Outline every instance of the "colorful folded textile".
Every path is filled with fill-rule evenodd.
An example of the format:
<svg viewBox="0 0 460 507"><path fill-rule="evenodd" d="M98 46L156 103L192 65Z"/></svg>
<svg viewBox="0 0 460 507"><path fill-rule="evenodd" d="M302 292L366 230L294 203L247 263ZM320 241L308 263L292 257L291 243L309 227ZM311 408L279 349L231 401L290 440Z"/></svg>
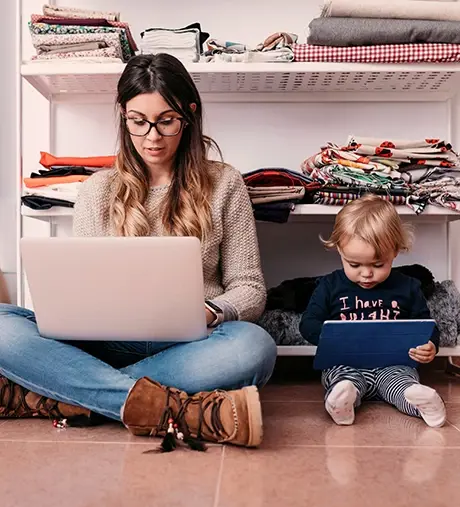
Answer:
<svg viewBox="0 0 460 507"><path fill-rule="evenodd" d="M51 25L43 23L29 23L29 29L33 35L74 35L89 34L118 34L119 39L122 50L123 59L127 61L130 57L134 55L134 51L131 47L125 29L121 28L102 26L90 26L68 25L64 26L56 25ZM64 40L56 38L54 44L67 44ZM40 39L36 40L37 44L42 44ZM34 44L35 46L34 39L32 39Z"/></svg>
<svg viewBox="0 0 460 507"><path fill-rule="evenodd" d="M318 184L314 182L309 176L283 168L261 168L242 175L247 186L256 187L290 186L303 186L306 190L318 188Z"/></svg>
<svg viewBox="0 0 460 507"><path fill-rule="evenodd" d="M129 58L130 54L124 56L120 40L120 33L86 33L64 34L58 34L52 33L41 35L37 35L33 33L31 35L33 44L36 49L38 56L47 56L48 51L46 49L47 46L51 46L70 45L69 51L49 56L63 57L67 54L74 56L91 52L87 51L73 52L72 47L73 44L91 43L94 42L103 44L104 48L100 48L92 51L105 51L111 48L110 57L117 57L121 59L125 58Z"/></svg>
<svg viewBox="0 0 460 507"><path fill-rule="evenodd" d="M359 199L362 196L354 193L320 191L314 194L314 203L324 205L343 206L355 200ZM390 202L396 206L401 205L407 205L418 215L422 213L426 207L427 203L421 199L420 201L412 200L410 197L394 195L376 194L380 197Z"/></svg>
<svg viewBox="0 0 460 507"><path fill-rule="evenodd" d="M76 18L101 18L113 21L120 21L120 13L111 11L100 11L92 10L70 7L60 7L52 5L45 4L43 7L43 15L53 17Z"/></svg>
<svg viewBox="0 0 460 507"><path fill-rule="evenodd" d="M376 172L393 177L399 177L399 172L396 170L400 167L397 162L380 157L369 157L356 154L353 150L346 148L340 148L336 145L332 143L328 143L321 150L321 152L307 159L302 165L302 171L307 175L309 170L324 167L330 165L339 165L344 167L348 167L360 170L364 172Z"/></svg>
<svg viewBox="0 0 460 507"><path fill-rule="evenodd" d="M79 166L99 168L104 167L113 167L116 157L112 156L79 157L58 157L46 152L40 152L41 156L39 163L45 168L49 168L53 166Z"/></svg>
<svg viewBox="0 0 460 507"><path fill-rule="evenodd" d="M460 164L458 156L452 149L451 144L439 139L429 139L412 141L383 139L355 136L350 136L348 140L348 149L351 149L356 154L368 156L372 159L375 157L395 160L400 164L416 164L440 167L453 167Z"/></svg>
<svg viewBox="0 0 460 507"><path fill-rule="evenodd" d="M276 202L291 201L289 202L301 201L305 194L305 187L247 187L248 193L252 203L254 204Z"/></svg>
<svg viewBox="0 0 460 507"><path fill-rule="evenodd" d="M460 61L460 44L410 44L340 47L335 47L311 45L307 44L296 44L292 46L294 57L294 61L301 62L343 62L366 63L402 63L441 62L456 62Z"/></svg>
<svg viewBox="0 0 460 507"><path fill-rule="evenodd" d="M24 178L24 185L28 188L34 188L59 184L82 182L86 181L90 176L80 175L69 175L71 176L66 176L43 178Z"/></svg>
<svg viewBox="0 0 460 507"><path fill-rule="evenodd" d="M86 23L87 19L81 18L70 18L50 17L46 17L41 14L31 14L31 24L41 23L57 26L67 25L80 26L109 26L125 30L131 49L134 52L138 51L137 45L132 35L129 24L127 22L93 19L89 24Z"/></svg>

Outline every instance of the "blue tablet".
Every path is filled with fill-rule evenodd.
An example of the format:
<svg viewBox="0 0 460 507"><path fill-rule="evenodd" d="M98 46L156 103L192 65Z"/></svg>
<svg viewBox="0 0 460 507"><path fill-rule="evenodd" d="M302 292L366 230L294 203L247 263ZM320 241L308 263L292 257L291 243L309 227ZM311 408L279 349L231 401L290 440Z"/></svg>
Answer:
<svg viewBox="0 0 460 507"><path fill-rule="evenodd" d="M372 320L356 321L328 321L324 322L314 362L314 368L321 370L327 369L336 365L343 365L360 369L377 368L398 365L404 365L415 367L420 364L410 358L408 354L410 348L414 348L427 343L430 339L435 326L435 320L428 319L426 320L408 320L376 321Z"/></svg>

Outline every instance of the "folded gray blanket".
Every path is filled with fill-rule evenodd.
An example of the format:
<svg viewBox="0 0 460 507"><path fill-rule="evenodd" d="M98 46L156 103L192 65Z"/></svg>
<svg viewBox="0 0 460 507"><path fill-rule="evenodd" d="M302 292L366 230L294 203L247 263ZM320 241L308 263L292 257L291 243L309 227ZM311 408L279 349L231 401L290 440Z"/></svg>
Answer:
<svg viewBox="0 0 460 507"><path fill-rule="evenodd" d="M440 346L445 347L452 347L457 345L457 340L460 329L460 294L453 281L447 280L437 284L436 282L434 292L427 302L432 318L436 320L440 333ZM300 313L277 309L265 311L257 323L268 332L273 338L277 345L310 345L301 335L299 331L299 325L301 317Z"/></svg>
<svg viewBox="0 0 460 507"><path fill-rule="evenodd" d="M394 19L323 17L312 20L309 26L310 32L306 43L313 45L336 46L358 46L392 44L421 43L460 43L460 21L443 21L400 19Z"/></svg>
<svg viewBox="0 0 460 507"><path fill-rule="evenodd" d="M437 1L397 0L326 0L323 9L321 17L334 17L373 18L414 19L437 20L460 21L460 2L441 3Z"/></svg>

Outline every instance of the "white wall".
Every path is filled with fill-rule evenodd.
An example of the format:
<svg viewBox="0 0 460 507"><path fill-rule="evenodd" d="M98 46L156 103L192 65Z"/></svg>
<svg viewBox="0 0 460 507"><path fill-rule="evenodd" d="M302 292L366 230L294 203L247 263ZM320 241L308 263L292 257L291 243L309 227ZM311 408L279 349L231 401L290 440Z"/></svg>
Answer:
<svg viewBox="0 0 460 507"><path fill-rule="evenodd" d="M326 140L344 144L348 134L384 136L404 138L448 137L448 111L446 103L433 102L419 103L356 103L349 103L205 103L205 124L207 130L221 146L226 160L244 172L264 166L282 166L297 170L304 158L316 151ZM288 4L269 2L265 0L221 0L217 5L205 0L177 0L172 9L170 0L136 0L80 0L77 6L95 9L121 10L123 19L131 23L134 35L139 40L139 31L152 26L178 27L197 21L216 38L240 41L255 45L274 31L286 30L298 33L301 42L305 41L305 29L311 19L319 13L320 0L293 0ZM53 113L55 136L49 140L46 118L48 103L26 83L24 87L23 142L24 171L28 173L37 167L40 149L51 149L58 155L81 155L112 154L115 149L115 135L112 104L55 104ZM286 225L260 224L259 229L263 263L268 285L273 285L285 278L323 273L337 266L337 258L332 254L324 254L317 237L320 232L325 235L332 225L330 221L317 224L295 223ZM441 225L429 223L422 218L417 220L417 240L414 252L399 262L421 262L432 268L437 278L444 279L447 275L444 230ZM31 12L40 12L42 0L24 0L23 38L25 59L30 56L31 50L26 21ZM24 225L26 234L40 235L49 233L49 224L26 218ZM57 235L70 234L70 219L61 219L56 222ZM67 0L57 5L70 4ZM12 255L12 245L7 252ZM451 139L458 146L457 139Z"/></svg>

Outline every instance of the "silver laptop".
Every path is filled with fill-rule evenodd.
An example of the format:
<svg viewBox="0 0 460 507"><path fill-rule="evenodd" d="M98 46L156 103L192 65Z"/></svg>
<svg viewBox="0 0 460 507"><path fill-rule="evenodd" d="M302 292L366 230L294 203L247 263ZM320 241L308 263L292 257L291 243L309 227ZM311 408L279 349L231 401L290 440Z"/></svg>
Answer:
<svg viewBox="0 0 460 507"><path fill-rule="evenodd" d="M44 337L65 340L187 341L197 340L207 336L200 241L196 238L186 237L157 237L127 238L123 237L83 238L21 238L21 253L40 333Z"/></svg>

